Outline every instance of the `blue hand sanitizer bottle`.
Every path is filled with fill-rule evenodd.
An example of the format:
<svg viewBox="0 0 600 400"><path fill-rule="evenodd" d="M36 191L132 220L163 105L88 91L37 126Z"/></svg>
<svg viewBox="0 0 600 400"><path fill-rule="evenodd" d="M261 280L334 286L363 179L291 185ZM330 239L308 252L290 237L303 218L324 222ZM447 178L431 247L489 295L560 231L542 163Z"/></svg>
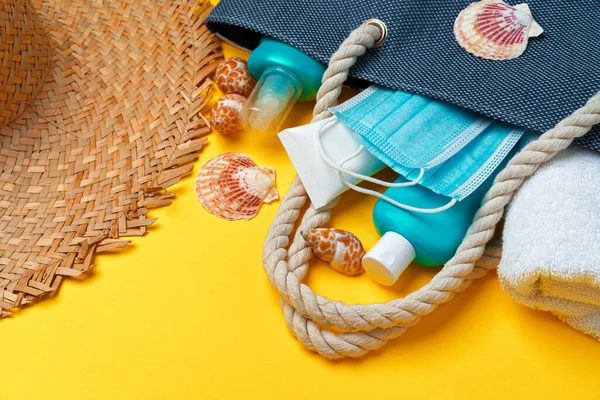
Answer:
<svg viewBox="0 0 600 400"><path fill-rule="evenodd" d="M307 101L314 100L320 86L325 67L318 62L292 46L264 37L257 48L250 55L248 61L248 68L252 76L258 81L242 112L242 122L246 130L257 132L279 131L281 125L296 101Z"/></svg>
<svg viewBox="0 0 600 400"><path fill-rule="evenodd" d="M383 199L377 200L373 213L375 227L383 236L363 258L363 267L372 278L383 285L393 285L400 275L413 261L424 266L442 266L453 257L464 238L485 195L493 185L495 178L505 167L513 156L535 138L536 134L527 131L515 146L481 185L469 195L450 207L449 197L437 193L419 184L411 186L390 188L385 191L385 197L407 206L422 209L443 209L443 211L432 213L421 213L398 207ZM397 183L408 182L402 177L398 177Z"/></svg>
<svg viewBox="0 0 600 400"><path fill-rule="evenodd" d="M498 168L477 190L453 206L438 213L427 214L414 212L399 208L383 200L378 200L374 208L373 217L376 229L383 236L363 258L363 267L374 280L383 285L393 285L400 275L413 261L424 266L440 266L446 263L455 253L470 226L483 198L493 183L495 176L503 168ZM420 185L389 189L384 193L387 197L412 207L425 208L434 208L441 207L448 203L449 198ZM401 176L396 182L407 182Z"/></svg>

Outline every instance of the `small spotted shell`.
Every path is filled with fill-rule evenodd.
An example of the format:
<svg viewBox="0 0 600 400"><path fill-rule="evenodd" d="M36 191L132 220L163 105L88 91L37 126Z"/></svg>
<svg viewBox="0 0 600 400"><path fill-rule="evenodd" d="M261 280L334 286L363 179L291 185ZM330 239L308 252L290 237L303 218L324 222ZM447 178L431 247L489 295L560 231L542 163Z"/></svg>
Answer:
<svg viewBox="0 0 600 400"><path fill-rule="evenodd" d="M224 134L233 133L242 130L241 118L240 114L247 98L237 94L229 94L221 97L214 106L211 111L211 123L214 129Z"/></svg>
<svg viewBox="0 0 600 400"><path fill-rule="evenodd" d="M247 69L247 62L245 59L238 57L232 57L222 60L218 65L215 71L215 77L225 75L231 71L235 69Z"/></svg>
<svg viewBox="0 0 600 400"><path fill-rule="evenodd" d="M364 272L362 265L362 259L365 254L363 247L359 239L352 233L344 230L324 228L318 228L300 232L302 236L308 245L319 258L330 263L331 267L338 272L347 276L358 276Z"/></svg>
<svg viewBox="0 0 600 400"><path fill-rule="evenodd" d="M221 91L227 94L233 93L248 96L250 93L255 82L247 68L246 60L236 57L224 60L220 63L215 71L215 82Z"/></svg>
<svg viewBox="0 0 600 400"><path fill-rule="evenodd" d="M506 60L516 58L523 54L527 46L529 38L541 35L544 31L534 20L527 4L521 4L513 7L500 0L482 0L471 4L458 15L454 27L454 34L457 41L466 51L480 58L492 60Z"/></svg>

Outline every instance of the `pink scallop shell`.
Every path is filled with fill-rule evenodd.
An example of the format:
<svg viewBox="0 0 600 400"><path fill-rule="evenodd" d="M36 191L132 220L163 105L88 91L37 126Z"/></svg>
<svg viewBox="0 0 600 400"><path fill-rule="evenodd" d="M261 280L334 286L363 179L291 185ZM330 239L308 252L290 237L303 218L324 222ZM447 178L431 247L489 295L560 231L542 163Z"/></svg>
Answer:
<svg viewBox="0 0 600 400"><path fill-rule="evenodd" d="M196 181L196 194L202 206L209 212L226 220L250 219L256 216L262 204L272 202L278 198L278 193L275 187L275 171L271 168L257 166L246 154L233 152L222 154L210 160L200 169Z"/></svg>
<svg viewBox="0 0 600 400"><path fill-rule="evenodd" d="M241 112L246 101L246 98L237 94L229 94L221 97L215 104L211 110L211 123L213 128L218 131L225 134L237 132L242 130L241 116Z"/></svg>
<svg viewBox="0 0 600 400"><path fill-rule="evenodd" d="M455 22L454 29L454 35L460 46L470 53L484 59L497 60L505 60L519 57L526 49L529 37L540 35L543 31L539 25L534 21L528 6L524 4L513 7L499 0L484 0L473 3L460 13Z"/></svg>
<svg viewBox="0 0 600 400"><path fill-rule="evenodd" d="M348 276L357 276L363 273L362 259L365 254L364 249L359 239L352 233L344 230L324 228L318 228L300 232L302 236L308 245L319 258L330 263L331 267L341 274Z"/></svg>

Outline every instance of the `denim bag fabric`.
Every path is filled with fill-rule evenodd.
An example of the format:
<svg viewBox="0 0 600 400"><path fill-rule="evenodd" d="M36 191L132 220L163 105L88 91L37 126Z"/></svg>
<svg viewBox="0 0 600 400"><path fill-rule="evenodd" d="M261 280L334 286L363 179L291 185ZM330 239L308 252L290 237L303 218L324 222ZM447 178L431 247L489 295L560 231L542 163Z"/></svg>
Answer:
<svg viewBox="0 0 600 400"><path fill-rule="evenodd" d="M513 60L493 61L477 58L461 48L454 38L453 27L456 16L474 0L377 0L366 2L347 0L221 0L208 18L208 27L221 37L238 46L250 50L257 46L261 36L265 35L292 45L324 64L352 30L368 19L378 18L388 26L389 34L383 45L366 53L351 71L351 84L364 87L372 83L445 101L505 122L539 132L548 130L581 106L600 90L600 7L598 0L527 0L534 18L545 30L541 37L531 39L525 53ZM577 139L578 143L600 152L600 126L596 126L584 137ZM514 7L519 1L506 1Z"/></svg>

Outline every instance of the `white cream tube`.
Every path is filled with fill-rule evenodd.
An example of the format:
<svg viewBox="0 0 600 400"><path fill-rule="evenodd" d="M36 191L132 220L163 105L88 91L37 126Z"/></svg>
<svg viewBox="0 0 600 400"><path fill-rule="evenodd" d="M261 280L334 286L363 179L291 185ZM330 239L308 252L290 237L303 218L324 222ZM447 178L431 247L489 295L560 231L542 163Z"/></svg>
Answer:
<svg viewBox="0 0 600 400"><path fill-rule="evenodd" d="M321 142L325 153L338 167L340 162L357 151L360 145L353 137L353 131L347 127L334 116L327 119L306 125L284 130L278 136L290 158L315 208L322 208L347 190L348 186L343 183L338 172L324 161L319 154L317 142L320 130L325 127L321 137ZM343 168L362 175L371 176L387 166L365 150L343 164ZM345 175L346 180L352 184L358 183L360 179Z"/></svg>

